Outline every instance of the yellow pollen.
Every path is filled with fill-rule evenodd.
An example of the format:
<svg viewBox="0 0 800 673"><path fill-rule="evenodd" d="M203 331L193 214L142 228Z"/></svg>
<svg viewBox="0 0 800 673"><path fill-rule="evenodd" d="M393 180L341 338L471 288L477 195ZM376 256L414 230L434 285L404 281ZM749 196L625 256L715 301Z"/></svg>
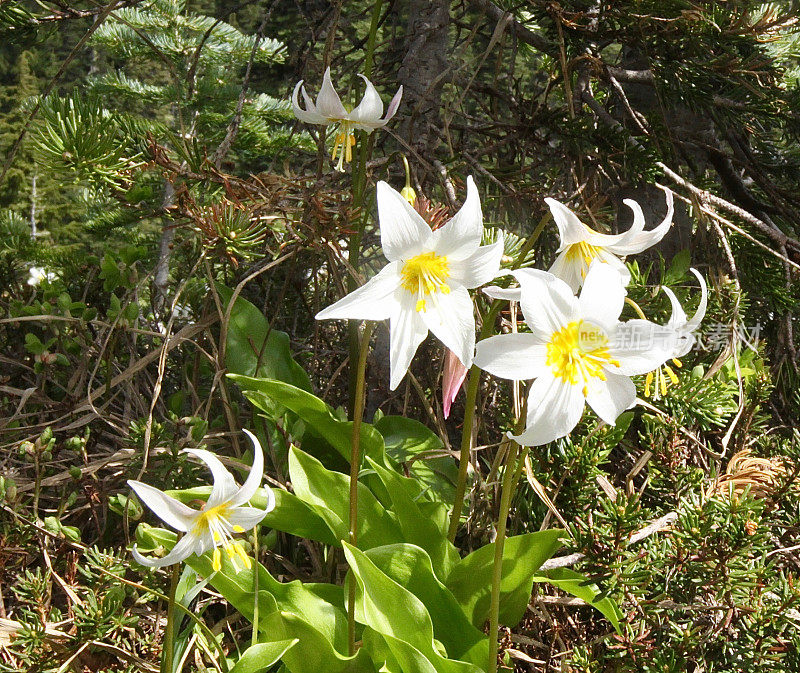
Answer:
<svg viewBox="0 0 800 673"><path fill-rule="evenodd" d="M427 311L426 298L430 297L435 301L435 293L450 294L450 288L447 284L450 275L447 257L438 255L432 251L412 257L405 262L401 271L401 285L405 290L417 296L416 311L421 312Z"/></svg>
<svg viewBox="0 0 800 673"><path fill-rule="evenodd" d="M213 551L212 560L212 567L214 571L219 571L221 568L221 553L219 548L215 547Z"/></svg>
<svg viewBox="0 0 800 673"><path fill-rule="evenodd" d="M581 275L584 279L588 271L589 267L594 259L599 256L601 248L587 243L581 240L580 242L570 245L566 253L567 260L571 262L578 260L582 261L581 270Z"/></svg>
<svg viewBox="0 0 800 673"><path fill-rule="evenodd" d="M680 368L683 366L681 361L676 358L673 358L672 361L675 366L679 368Z"/></svg>
<svg viewBox="0 0 800 673"><path fill-rule="evenodd" d="M212 535L216 541L219 534L216 530L217 521L221 518L225 518L230 507L226 502L222 504L212 507L207 510L203 510L194 525L194 530L199 533L207 529L213 529Z"/></svg>
<svg viewBox="0 0 800 673"><path fill-rule="evenodd" d="M238 533L242 533L246 531L245 530L242 526L238 525L234 525L233 527L233 531Z"/></svg>
<svg viewBox="0 0 800 673"><path fill-rule="evenodd" d="M335 138L331 159L335 161L338 155L339 161L336 167L339 172L344 170L344 162L350 163L352 160L352 149L356 143L354 131L348 123L342 122Z"/></svg>
<svg viewBox="0 0 800 673"><path fill-rule="evenodd" d="M672 368L665 364L660 366L655 370L648 373L645 380L645 388L644 393L646 397L651 397L651 385L656 382L652 389L652 398L657 400L666 395L670 381L674 386L679 383L678 377ZM680 368L682 365L677 359L672 360L676 367Z"/></svg>
<svg viewBox="0 0 800 673"><path fill-rule="evenodd" d="M559 331L552 334L550 341L546 346L546 362L555 376L563 379L571 385L582 384L583 395L587 396L589 382L595 378L603 381L607 379L604 368L608 366L619 366L619 362L610 355L607 338L601 329L590 323L582 321L573 321Z"/></svg>

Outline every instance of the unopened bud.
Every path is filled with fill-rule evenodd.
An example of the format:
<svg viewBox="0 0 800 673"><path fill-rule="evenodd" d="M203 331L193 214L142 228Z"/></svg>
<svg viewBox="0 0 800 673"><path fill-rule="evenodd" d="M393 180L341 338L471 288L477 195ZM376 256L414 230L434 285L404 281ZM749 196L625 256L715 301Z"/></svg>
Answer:
<svg viewBox="0 0 800 673"><path fill-rule="evenodd" d="M412 206L414 205L417 197L415 191L411 185L410 176L410 168L406 157L403 155L404 168L405 166L406 182L404 188L400 192L401 196L407 200Z"/></svg>

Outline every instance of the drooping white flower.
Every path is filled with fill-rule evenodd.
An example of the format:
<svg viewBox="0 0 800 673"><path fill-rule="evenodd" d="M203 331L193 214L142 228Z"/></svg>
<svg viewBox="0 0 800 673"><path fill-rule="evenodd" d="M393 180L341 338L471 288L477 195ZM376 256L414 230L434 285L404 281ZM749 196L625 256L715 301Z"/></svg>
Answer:
<svg viewBox="0 0 800 673"><path fill-rule="evenodd" d="M354 130L359 129L370 133L374 130L383 126L395 115L401 99L403 89L401 85L390 103L385 117L383 117L383 103L373 84L363 75L358 74L366 82L366 91L359 105L350 112L346 109L333 86L330 77L330 67L324 73L322 86L315 102L307 94L302 80L297 83L292 94L292 105L295 116L300 120L307 123L322 125L338 124L338 132L336 136L332 153L333 161L339 154L339 161L336 167L340 172L344 170L344 162L352 161L352 148L355 144ZM298 93L302 94L306 110L300 107Z"/></svg>
<svg viewBox="0 0 800 673"><path fill-rule="evenodd" d="M695 268L689 269L697 278L701 288L701 300L693 317L689 319L677 298L669 287L661 287L671 301L672 311L671 316L665 326L676 333L675 347L669 358L678 369L683 366L679 359L688 353L696 342L695 332L700 325L705 315L707 307L707 285L701 274ZM667 363L648 373L645 382L645 396L650 396L652 386L652 396L656 400L667 394L668 380L674 384L678 384L678 378L673 369Z"/></svg>
<svg viewBox="0 0 800 673"><path fill-rule="evenodd" d="M641 208L636 201L627 198L623 201L633 212L633 223L630 229L622 234L610 235L600 233L583 224L569 208L552 198L545 198L560 233L560 245L557 258L549 270L553 274L565 281L576 294L593 262L596 258L617 270L625 286L630 282L630 273L620 257L638 253L658 243L666 234L671 224L674 211L672 191L666 190L667 213L663 221L652 230L644 231L645 219Z"/></svg>
<svg viewBox="0 0 800 673"><path fill-rule="evenodd" d="M364 285L316 315L317 319L390 320L390 387L393 391L403 378L418 347L430 331L452 351L465 367L471 366L474 352L475 326L472 301L467 291L485 283L497 276L503 249L502 239L491 245L481 246L483 224L479 195L471 177L467 178L467 199L453 218L434 231L400 193L384 182L377 184L377 199L382 249L390 263Z"/></svg>
<svg viewBox="0 0 800 673"><path fill-rule="evenodd" d="M161 567L180 562L194 554L199 556L213 549L212 566L215 571L221 570L221 548L225 550L232 562L236 565L237 558L249 569L252 563L242 548L233 538L233 534L244 532L256 526L275 505L274 495L270 489L266 489L268 499L266 509L245 506L261 485L264 461L262 447L253 433L243 430L254 443L254 461L247 478L241 487L237 487L234 478L214 454L204 449L185 449L184 452L195 456L204 462L211 472L214 480L212 490L205 505L199 510L195 510L160 490L139 481L129 480L128 484L148 507L167 524L184 534L167 555L159 559L150 559L141 555L134 545L132 553L138 563L151 567Z"/></svg>
<svg viewBox="0 0 800 673"><path fill-rule="evenodd" d="M29 277L26 283L30 286L38 286L43 280L52 281L55 279L55 273L47 271L43 268L34 266L29 269Z"/></svg>
<svg viewBox="0 0 800 673"><path fill-rule="evenodd" d="M497 377L515 380L535 379L528 393L526 428L515 440L525 446L537 446L567 435L578 424L587 403L604 422L613 425L620 414L635 403L636 390L630 376L648 372L663 363L674 349L675 335L673 330L645 320L619 321L626 293L618 272L609 265L595 261L587 275L580 297L575 297L567 283L547 272L526 269L513 272L520 285L519 293L488 288L484 292L495 298L519 298L521 308L530 332L495 336L478 343L474 363Z"/></svg>

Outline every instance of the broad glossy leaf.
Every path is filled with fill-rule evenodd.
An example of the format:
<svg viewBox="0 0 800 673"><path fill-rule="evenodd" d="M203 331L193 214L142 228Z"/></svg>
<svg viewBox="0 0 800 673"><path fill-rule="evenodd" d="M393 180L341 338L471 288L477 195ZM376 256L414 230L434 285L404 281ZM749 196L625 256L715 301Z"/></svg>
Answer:
<svg viewBox="0 0 800 673"><path fill-rule="evenodd" d="M470 662L483 667L488 659L488 640L483 632L474 627L451 592L436 578L430 557L424 550L417 546L401 543L371 549L365 552L367 557L387 576L416 596L425 606L431 618L435 638L442 643L450 657Z"/></svg>
<svg viewBox="0 0 800 673"><path fill-rule="evenodd" d="M560 537L564 534L562 530L552 529L507 538L504 544L499 622L514 627L524 615L531 595L533 581L539 567L561 547ZM464 557L453 567L445 583L469 617L473 625L480 629L488 618L490 602L495 543L491 543Z"/></svg>
<svg viewBox="0 0 800 673"><path fill-rule="evenodd" d="M292 485L297 496L311 506L326 523L338 540L349 539L349 496L350 480L349 476L326 469L320 461L292 446L289 457L289 468ZM401 528L391 513L384 508L365 485L358 483L358 540L361 547L366 549L396 542L403 539Z"/></svg>
<svg viewBox="0 0 800 673"><path fill-rule="evenodd" d="M243 390L248 399L268 413L273 414L275 409L264 409L264 397L293 412L304 421L308 429L324 439L349 463L351 455L352 431L352 421L343 421L336 417L330 407L323 401L309 392L278 380L262 379L236 375L229 375ZM364 423L361 427L360 454L369 456L380 463L384 463L384 443L382 435L371 425ZM250 395L254 391L259 395Z"/></svg>
<svg viewBox="0 0 800 673"><path fill-rule="evenodd" d="M228 326L226 353L226 366L231 373L284 381L304 390L311 391L311 384L308 375L292 357L288 335L278 330L272 329L263 313L250 302L239 296L235 301ZM216 287L221 299L224 312L228 307L234 291L217 282Z"/></svg>
<svg viewBox="0 0 800 673"><path fill-rule="evenodd" d="M282 658L287 651L298 643L298 639L280 640L272 642L257 643L251 646L244 652L229 673L261 673L273 665Z"/></svg>
<svg viewBox="0 0 800 673"><path fill-rule="evenodd" d="M534 582L547 582L574 596L582 599L602 613L609 621L617 632L621 635L620 621L622 613L617 603L607 596L603 596L602 591L593 581L580 573L567 568L558 568L535 574Z"/></svg>
<svg viewBox="0 0 800 673"><path fill-rule="evenodd" d="M381 635L404 673L479 673L481 669L472 664L447 658L438 652L434 643L431 617L424 605L416 596L386 575L361 551L343 542L346 557L351 569L348 581L356 581L356 619Z"/></svg>

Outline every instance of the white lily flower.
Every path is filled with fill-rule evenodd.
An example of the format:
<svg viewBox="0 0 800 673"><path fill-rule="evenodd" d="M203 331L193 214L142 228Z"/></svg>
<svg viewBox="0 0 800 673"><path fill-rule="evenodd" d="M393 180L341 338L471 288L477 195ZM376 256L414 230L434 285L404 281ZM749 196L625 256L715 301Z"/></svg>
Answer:
<svg viewBox="0 0 800 673"><path fill-rule="evenodd" d="M707 307L707 285L701 274L695 268L689 269L697 278L701 288L701 300L693 317L689 319L672 290L667 287L661 287L670 300L672 308L671 316L667 323L666 327L675 331L676 335L675 347L670 357L674 365L679 368L683 366L679 359L690 351L696 342L695 332L700 325L705 315ZM678 378L674 371L667 363L648 373L645 382L645 396L651 396L651 387L655 381L653 389L653 398L657 400L667 394L668 380L673 384L678 384Z"/></svg>
<svg viewBox="0 0 800 673"><path fill-rule="evenodd" d="M38 286L44 279L50 282L54 280L56 276L53 272L46 271L44 268L34 266L29 269L29 277L26 283L31 286Z"/></svg>
<svg viewBox="0 0 800 673"><path fill-rule="evenodd" d="M549 272L562 279L577 293L593 261L597 259L608 264L617 270L625 286L630 282L630 273L620 257L638 253L658 243L666 234L671 224L674 211L672 191L666 190L667 213L663 221L655 228L649 231L644 231L645 219L641 208L637 202L631 199L626 199L622 202L633 210L633 223L630 229L623 234L613 235L602 234L583 224L569 208L552 198L545 198L560 233L560 245L558 255Z"/></svg>
<svg viewBox="0 0 800 673"><path fill-rule="evenodd" d="M495 336L478 343L474 363L497 377L515 380L535 379L528 393L526 428L520 436L511 436L522 445L537 446L567 435L578 424L587 403L604 422L613 425L620 414L634 404L637 392L630 376L648 372L664 362L674 350L675 334L673 330L645 320L618 321L626 293L618 272L611 265L595 262L587 275L580 297L575 297L567 284L550 273L526 269L512 272L521 286L518 292L486 288L485 293L496 298L518 298L530 333L518 333Z"/></svg>
<svg viewBox="0 0 800 673"><path fill-rule="evenodd" d="M221 569L221 546L238 569L237 557L247 569L251 567L251 561L242 548L233 538L233 534L244 532L256 526L275 505L274 494L267 487L268 501L265 509L245 506L261 485L264 465L263 451L254 433L244 430L253 442L254 450L254 461L247 478L241 487L237 487L234 478L214 454L204 449L184 449L183 453L188 453L202 460L211 471L214 481L208 500L200 510L195 510L160 490L139 481L129 480L128 484L145 504L166 523L184 534L167 555L159 559L149 559L141 555L134 545L132 553L138 563L151 567L162 567L183 561L194 553L199 556L213 549L212 565L215 572Z"/></svg>
<svg viewBox="0 0 800 673"><path fill-rule="evenodd" d="M333 161L339 154L339 161L336 167L340 172L344 170L343 163L352 161L352 149L355 144L354 130L359 129L370 133L374 130L383 126L393 117L397 110L402 96L403 86L400 87L390 102L387 114L383 117L383 103L373 84L364 75L358 74L366 82L366 91L359 105L350 112L345 108L332 84L329 66L324 73L322 86L315 102L307 94L302 80L297 83L292 94L292 105L295 116L300 120L307 123L322 125L338 124L338 130L332 153ZM302 93L306 110L300 107L298 93Z"/></svg>
<svg viewBox="0 0 800 673"><path fill-rule="evenodd" d="M479 196L472 178L467 177L467 198L458 213L435 232L403 196L383 181L377 184L377 200L382 249L390 263L364 285L316 315L317 320L333 319L390 320L390 387L393 391L403 378L418 347L430 331L452 351L465 367L471 367L474 352L475 326L472 301L468 292L497 276L503 249L503 240L481 247L483 224Z"/></svg>

